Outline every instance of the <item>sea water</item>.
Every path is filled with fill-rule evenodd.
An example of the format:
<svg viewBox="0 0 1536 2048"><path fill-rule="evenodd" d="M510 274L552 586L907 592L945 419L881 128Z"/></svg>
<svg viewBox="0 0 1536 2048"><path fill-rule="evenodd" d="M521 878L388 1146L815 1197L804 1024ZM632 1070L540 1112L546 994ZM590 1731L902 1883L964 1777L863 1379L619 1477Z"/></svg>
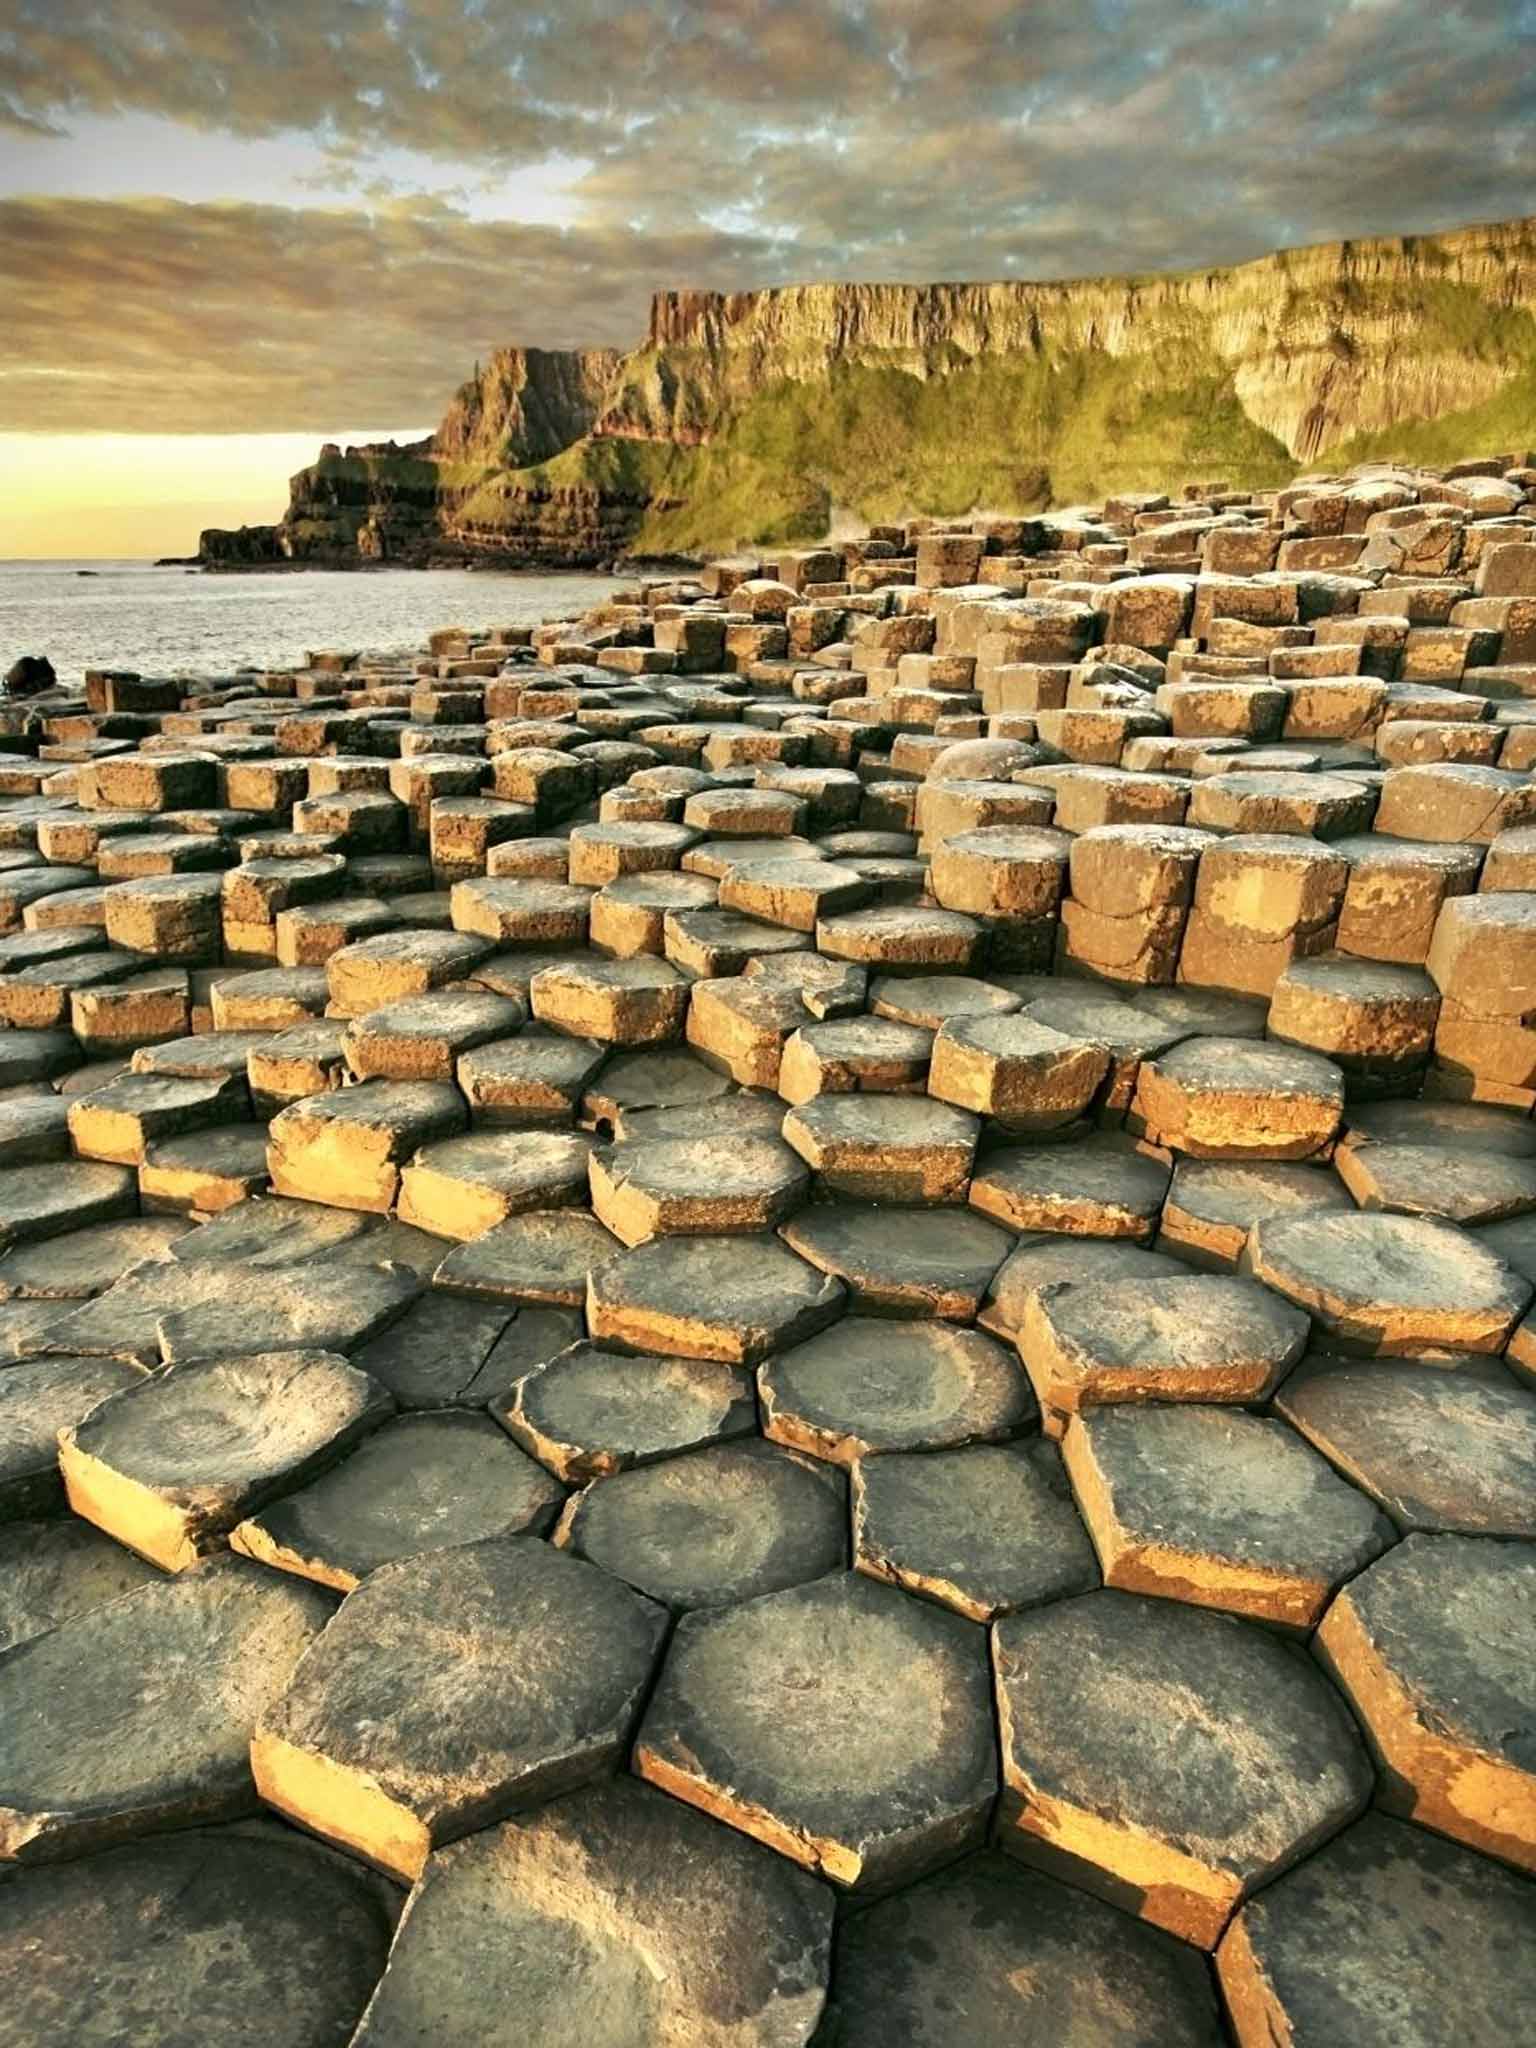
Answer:
<svg viewBox="0 0 1536 2048"><path fill-rule="evenodd" d="M86 667L126 669L149 675L226 675L244 666L277 669L301 664L310 649L405 655L421 650L431 630L455 624L474 629L569 617L602 600L617 586L613 578L581 574L525 574L475 570L261 571L215 574L136 561L4 561L0 563L0 676L24 653L49 657L61 683L77 685Z"/></svg>

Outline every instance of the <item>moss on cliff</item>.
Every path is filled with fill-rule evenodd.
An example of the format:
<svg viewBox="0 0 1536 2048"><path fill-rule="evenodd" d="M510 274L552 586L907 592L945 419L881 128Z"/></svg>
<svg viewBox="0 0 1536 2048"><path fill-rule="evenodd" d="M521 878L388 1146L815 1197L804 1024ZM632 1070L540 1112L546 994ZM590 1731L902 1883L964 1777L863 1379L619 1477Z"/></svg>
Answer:
<svg viewBox="0 0 1536 2048"><path fill-rule="evenodd" d="M1172 365L1165 356L1110 357L1095 351L971 360L949 374L924 379L890 368L844 366L822 384L779 383L758 395L704 448L650 449L665 458L652 472L667 495L683 502L646 520L639 545L659 551L793 540L823 534L835 509L871 522L921 512L946 518L975 510L1026 511L1132 488L1158 488L1200 476L1221 476L1255 488L1284 482L1296 469L1282 445L1246 417L1227 374L1191 346ZM605 442L586 442L559 459L568 473L605 463Z"/></svg>

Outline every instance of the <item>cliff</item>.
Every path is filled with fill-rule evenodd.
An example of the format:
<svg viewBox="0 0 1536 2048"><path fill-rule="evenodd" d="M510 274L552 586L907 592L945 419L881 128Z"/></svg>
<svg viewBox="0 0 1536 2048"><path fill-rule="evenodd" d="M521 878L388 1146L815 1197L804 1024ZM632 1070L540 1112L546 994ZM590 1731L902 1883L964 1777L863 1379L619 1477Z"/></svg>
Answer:
<svg viewBox="0 0 1536 2048"><path fill-rule="evenodd" d="M1361 459L1431 460L1536 439L1536 218L1428 236L1346 242L1274 254L1240 266L1186 273L1038 283L802 286L735 294L674 291L656 295L645 341L631 354L501 350L460 390L433 439L413 449L330 450L293 481L290 511L275 531L276 554L292 560L473 559L584 566L625 551L696 549L818 536L843 511L868 519L1031 509L1206 475L1251 488L1279 484L1303 468ZM206 560L245 560L266 528L204 538Z"/></svg>

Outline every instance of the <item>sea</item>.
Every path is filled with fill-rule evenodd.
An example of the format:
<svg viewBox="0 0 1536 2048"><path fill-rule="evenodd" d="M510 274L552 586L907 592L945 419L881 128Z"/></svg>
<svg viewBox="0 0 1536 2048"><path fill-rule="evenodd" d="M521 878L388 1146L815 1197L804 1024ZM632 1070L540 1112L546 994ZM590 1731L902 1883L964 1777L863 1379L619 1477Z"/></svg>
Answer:
<svg viewBox="0 0 1536 2048"><path fill-rule="evenodd" d="M575 615L616 589L615 579L596 575L513 573L475 570L255 571L211 575L185 567L157 567L142 561L74 561L0 561L0 677L21 654L46 655L64 685L78 685L86 667L107 667L154 675L227 675L242 667L278 669L299 665L309 651L346 649L384 656L419 652L432 630L455 624L478 629Z"/></svg>

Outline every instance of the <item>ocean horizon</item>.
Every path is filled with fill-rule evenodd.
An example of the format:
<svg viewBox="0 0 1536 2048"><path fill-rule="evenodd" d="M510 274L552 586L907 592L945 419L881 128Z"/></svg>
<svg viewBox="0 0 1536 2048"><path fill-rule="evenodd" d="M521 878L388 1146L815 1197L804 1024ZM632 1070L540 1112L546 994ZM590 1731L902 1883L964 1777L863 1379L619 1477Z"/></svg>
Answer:
<svg viewBox="0 0 1536 2048"><path fill-rule="evenodd" d="M310 650L346 648L377 655L410 655L423 647L430 631L457 623L475 630L573 615L606 597L619 580L608 576L490 570L380 568L361 571L290 568L210 574L184 566L160 567L147 558L0 558L0 674L24 653L47 656L63 684L78 684L87 668L106 667L169 675L220 675L246 668L281 668L300 663Z"/></svg>

